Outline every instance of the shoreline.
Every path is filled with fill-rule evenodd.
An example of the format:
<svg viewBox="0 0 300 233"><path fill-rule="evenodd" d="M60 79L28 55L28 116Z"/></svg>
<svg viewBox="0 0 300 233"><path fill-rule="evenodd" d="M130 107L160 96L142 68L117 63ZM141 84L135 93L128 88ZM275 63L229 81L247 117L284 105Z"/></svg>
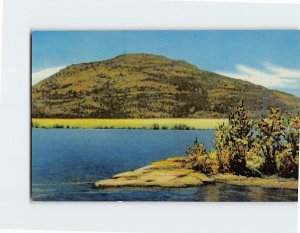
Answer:
<svg viewBox="0 0 300 233"><path fill-rule="evenodd" d="M113 119L79 118L70 119L56 118L32 118L32 128L47 128L80 129L124 129L157 130L193 130L212 129L216 129L220 124L229 122L227 119L199 118L166 118L132 119Z"/></svg>
<svg viewBox="0 0 300 233"><path fill-rule="evenodd" d="M223 183L231 185L268 188L285 189L289 189L298 190L298 180L275 177L266 177L264 178L240 176L227 173L221 173L209 176L191 169L184 168L182 165L186 157L184 156L180 156L178 157L173 157L163 160L151 163L141 168L130 171L117 174L112 177L113 178L97 181L93 184L95 188L114 188L129 187L152 188L156 187L161 188L181 188L197 186L208 184Z"/></svg>

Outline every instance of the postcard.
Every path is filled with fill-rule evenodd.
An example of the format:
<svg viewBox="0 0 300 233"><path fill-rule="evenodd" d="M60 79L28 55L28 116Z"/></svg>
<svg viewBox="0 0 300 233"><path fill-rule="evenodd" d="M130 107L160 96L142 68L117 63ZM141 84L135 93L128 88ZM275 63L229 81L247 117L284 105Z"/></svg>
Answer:
<svg viewBox="0 0 300 233"><path fill-rule="evenodd" d="M295 30L156 30L100 31L32 31L32 67L31 111L32 119L31 192L33 201L157 201L196 202L285 202L298 200L299 137L300 121L300 32Z"/></svg>

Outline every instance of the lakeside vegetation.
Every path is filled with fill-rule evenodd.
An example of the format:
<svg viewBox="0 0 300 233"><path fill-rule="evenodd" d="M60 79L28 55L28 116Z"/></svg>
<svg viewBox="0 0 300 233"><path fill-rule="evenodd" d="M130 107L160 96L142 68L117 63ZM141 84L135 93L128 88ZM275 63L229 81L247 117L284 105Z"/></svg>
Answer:
<svg viewBox="0 0 300 233"><path fill-rule="evenodd" d="M111 128L120 129L151 129L160 130L158 129L166 130L170 129L181 130L208 129L217 129L218 125L223 123L227 124L228 120L224 119L194 119L174 118L144 119L64 119L32 118L32 127L37 128L68 128L97 129L113 129Z"/></svg>
<svg viewBox="0 0 300 233"><path fill-rule="evenodd" d="M269 117L262 116L259 120L254 121L249 119L243 102L240 105L229 117L227 124L221 123L217 130L215 138L215 150L211 151L207 151L205 145L196 138L193 145L187 148L187 156L176 157L153 163L143 168L115 175L110 179L95 182L95 187L183 187L200 185L207 183L220 182L235 185L256 186L268 188L279 188L298 189L299 143L300 116L288 117L283 117L280 113L279 109L270 107Z"/></svg>
<svg viewBox="0 0 300 233"><path fill-rule="evenodd" d="M207 174L228 173L250 177L255 177L278 176L286 178L293 178L298 179L299 155L299 142L300 116L288 117L283 117L280 113L279 109L270 107L269 117L263 116L255 122L248 118L243 101L234 113L230 114L228 125L222 124L218 127L215 138L215 151L211 151L207 152L204 143L195 140L194 145L187 149L188 160L185 166Z"/></svg>

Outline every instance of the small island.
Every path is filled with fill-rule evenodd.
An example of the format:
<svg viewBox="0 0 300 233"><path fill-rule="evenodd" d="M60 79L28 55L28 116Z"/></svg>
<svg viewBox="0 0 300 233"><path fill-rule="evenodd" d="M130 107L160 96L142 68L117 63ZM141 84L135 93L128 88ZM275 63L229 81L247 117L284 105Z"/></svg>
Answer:
<svg viewBox="0 0 300 233"><path fill-rule="evenodd" d="M188 147L186 156L180 156L168 158L160 161L154 162L144 167L114 175L111 179L101 180L94 183L94 186L99 188L134 187L147 187L180 188L216 183L224 183L232 185L249 186L255 186L265 188L298 189L298 169L299 137L300 117L296 116L292 118L284 118L280 113L279 109L274 108L270 108L270 112L269 117L263 117L255 122L252 120L248 119L243 100L236 111L229 116L228 124L222 124L218 127L215 138L215 150L207 152L204 144L195 139L193 146Z"/></svg>

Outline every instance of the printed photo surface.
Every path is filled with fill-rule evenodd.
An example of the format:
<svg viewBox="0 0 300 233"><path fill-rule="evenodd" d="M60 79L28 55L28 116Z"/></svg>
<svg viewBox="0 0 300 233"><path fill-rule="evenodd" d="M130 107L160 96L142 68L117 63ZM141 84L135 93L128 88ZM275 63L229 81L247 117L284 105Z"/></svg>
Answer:
<svg viewBox="0 0 300 233"><path fill-rule="evenodd" d="M187 202L293 202L298 200L299 135L300 119L300 32L296 30L145 30L124 31L118 30L104 31L32 31L31 124L31 197L33 201L164 201Z"/></svg>

